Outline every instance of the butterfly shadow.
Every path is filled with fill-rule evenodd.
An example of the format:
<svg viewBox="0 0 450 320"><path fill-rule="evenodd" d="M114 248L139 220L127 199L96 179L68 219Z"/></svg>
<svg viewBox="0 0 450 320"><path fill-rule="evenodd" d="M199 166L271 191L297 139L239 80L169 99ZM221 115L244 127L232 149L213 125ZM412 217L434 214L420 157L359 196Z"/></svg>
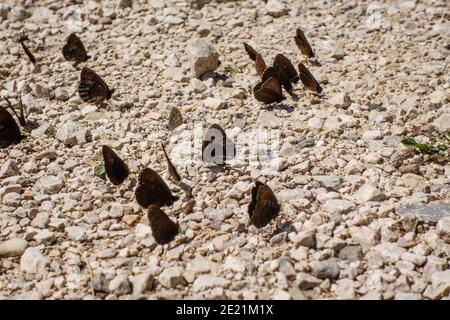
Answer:
<svg viewBox="0 0 450 320"><path fill-rule="evenodd" d="M295 109L294 106L283 103L279 103L281 104L275 104L267 107L267 109L271 111L276 110L281 110L289 112L287 113L292 113L294 110Z"/></svg>

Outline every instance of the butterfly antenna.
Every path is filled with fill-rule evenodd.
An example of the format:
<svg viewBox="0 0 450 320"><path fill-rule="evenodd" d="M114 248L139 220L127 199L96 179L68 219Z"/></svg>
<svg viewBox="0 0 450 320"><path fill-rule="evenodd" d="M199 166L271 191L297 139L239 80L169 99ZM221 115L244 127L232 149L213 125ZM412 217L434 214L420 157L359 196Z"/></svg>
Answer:
<svg viewBox="0 0 450 320"><path fill-rule="evenodd" d="M19 100L20 116L19 121L23 127L27 126L27 116L25 116L25 111L22 100L21 95L21 93L19 93Z"/></svg>
<svg viewBox="0 0 450 320"><path fill-rule="evenodd" d="M19 123L20 121L21 123L20 118L16 111L13 107L11 103L7 97L3 96L3 98L7 103L9 107L12 111L19 121Z"/></svg>

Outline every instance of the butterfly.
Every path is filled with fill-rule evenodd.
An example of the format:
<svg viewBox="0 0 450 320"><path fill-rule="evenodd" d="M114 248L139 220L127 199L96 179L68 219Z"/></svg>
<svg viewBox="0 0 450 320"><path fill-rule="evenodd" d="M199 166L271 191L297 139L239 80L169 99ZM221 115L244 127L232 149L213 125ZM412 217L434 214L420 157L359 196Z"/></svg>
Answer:
<svg viewBox="0 0 450 320"><path fill-rule="evenodd" d="M62 49L63 57L68 61L73 61L75 62L73 66L76 67L79 63L87 61L91 57L87 55L87 52L81 40L75 33L71 33L68 37L65 44Z"/></svg>
<svg viewBox="0 0 450 320"><path fill-rule="evenodd" d="M161 143L161 146L163 150L167 163L169 176L170 176L172 180L176 183L179 183L181 180L181 178L177 171L175 167L170 160L167 154L165 149L164 144Z"/></svg>
<svg viewBox="0 0 450 320"><path fill-rule="evenodd" d="M11 114L4 108L0 106L0 148L7 147L12 144L18 143L22 140L23 136L20 131L19 126ZM27 125L26 117L24 115L22 100L20 96L19 97L20 115L17 113L8 99L9 98L4 97L4 99L19 121L20 125L24 127Z"/></svg>
<svg viewBox="0 0 450 320"><path fill-rule="evenodd" d="M202 142L202 160L209 163L214 163L218 165L223 165L228 158L234 157L235 151L235 146L229 143L225 132L220 126L216 124L212 124L206 132ZM229 150L232 146L233 150Z"/></svg>
<svg viewBox="0 0 450 320"><path fill-rule="evenodd" d="M320 93L322 92L322 88L318 82L306 67L306 66L301 63L300 62L298 66L300 77L300 79L304 86L308 89L315 92Z"/></svg>
<svg viewBox="0 0 450 320"><path fill-rule="evenodd" d="M176 107L172 107L169 117L168 127L172 130L179 126L183 123L183 117L180 110Z"/></svg>
<svg viewBox="0 0 450 320"><path fill-rule="evenodd" d="M33 64L34 65L36 65L36 58L34 56L25 44L25 41L29 39L25 36L24 36L20 38L19 41L24 51L29 59Z"/></svg>
<svg viewBox="0 0 450 320"><path fill-rule="evenodd" d="M276 102L280 102L284 100L282 93L282 88L280 82L276 76L272 76L268 77L271 69L266 74L267 79L258 83L253 89L253 92L256 99L257 100L266 104L274 103ZM263 78L264 80L264 75Z"/></svg>
<svg viewBox="0 0 450 320"><path fill-rule="evenodd" d="M84 67L81 72L80 78L80 82L78 86L78 90L79 94L83 101L90 103L102 103L105 99L109 100L112 96L113 91L109 89L109 88L99 75L98 75L92 70L86 67Z"/></svg>
<svg viewBox="0 0 450 320"><path fill-rule="evenodd" d="M109 146L103 145L102 147L102 151L105 167L106 174L111 182L115 185L119 185L129 176L129 171L128 167L124 162Z"/></svg>
<svg viewBox="0 0 450 320"><path fill-rule="evenodd" d="M149 168L145 168L139 176L139 182L137 187L135 191L135 196L137 201L142 207L146 208L153 204L158 206L171 205L179 198L177 196L173 196L169 188L162 178L153 170Z"/></svg>
<svg viewBox="0 0 450 320"><path fill-rule="evenodd" d="M178 225L174 222L156 205L151 204L148 210L148 218L152 232L156 242L161 245L167 244L173 240L179 231Z"/></svg>
<svg viewBox="0 0 450 320"><path fill-rule="evenodd" d="M296 31L295 42L301 52L309 58L314 57L314 53L302 30L299 27Z"/></svg>
<svg viewBox="0 0 450 320"><path fill-rule="evenodd" d="M256 50L248 44L244 42L244 48L246 51L248 55L252 61L256 61L257 55L258 54Z"/></svg>
<svg viewBox="0 0 450 320"><path fill-rule="evenodd" d="M294 84L298 82L299 78L299 76L296 69L289 59L285 56L281 54L277 54L275 58L274 59L273 66L277 72L281 75L285 76L290 82Z"/></svg>
<svg viewBox="0 0 450 320"><path fill-rule="evenodd" d="M279 212L281 207L278 202L273 192L269 186L260 182L261 181L256 181L255 185L252 189L252 197L248 209L249 214L251 223L257 227L257 228L261 228L265 226L273 219L277 216Z"/></svg>

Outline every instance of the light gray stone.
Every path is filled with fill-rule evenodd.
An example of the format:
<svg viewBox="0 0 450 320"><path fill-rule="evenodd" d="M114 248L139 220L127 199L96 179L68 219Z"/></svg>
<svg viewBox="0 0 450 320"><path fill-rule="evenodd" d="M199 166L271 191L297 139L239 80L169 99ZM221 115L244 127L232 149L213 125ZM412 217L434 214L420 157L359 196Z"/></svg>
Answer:
<svg viewBox="0 0 450 320"><path fill-rule="evenodd" d="M20 263L20 269L22 272L36 274L40 274L44 272L49 262L47 258L41 253L40 249L33 247L31 247L26 249L21 258Z"/></svg>
<svg viewBox="0 0 450 320"><path fill-rule="evenodd" d="M7 240L1 243L0 244L0 257L14 257L21 256L24 252L28 245L28 242L25 240L16 238L14 239Z"/></svg>
<svg viewBox="0 0 450 320"><path fill-rule="evenodd" d="M218 53L210 43L203 39L195 39L190 42L187 47L187 51L188 55L190 61L191 71L196 78L200 78L203 74L209 71L215 71L218 66Z"/></svg>

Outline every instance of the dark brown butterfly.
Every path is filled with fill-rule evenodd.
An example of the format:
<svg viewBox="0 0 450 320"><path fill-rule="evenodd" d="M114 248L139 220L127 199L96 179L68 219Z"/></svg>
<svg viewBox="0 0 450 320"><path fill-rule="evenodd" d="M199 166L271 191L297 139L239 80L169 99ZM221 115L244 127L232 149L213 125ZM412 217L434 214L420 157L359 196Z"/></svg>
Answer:
<svg viewBox="0 0 450 320"><path fill-rule="evenodd" d="M208 129L205 134L203 138L202 145L202 160L209 163L214 163L218 165L224 165L226 160L235 156L235 147L232 143L228 141L225 131L217 124L212 124Z"/></svg>
<svg viewBox="0 0 450 320"><path fill-rule="evenodd" d="M71 33L68 37L65 44L62 49L63 57L64 55L65 60L70 61L74 61L74 67L76 67L79 63L87 61L91 57L89 57L85 48L81 40L75 33Z"/></svg>
<svg viewBox="0 0 450 320"><path fill-rule="evenodd" d="M29 59L33 64L34 65L36 65L36 60L34 56L25 44L25 41L29 39L25 36L24 36L20 38L19 41L24 51Z"/></svg>
<svg viewBox="0 0 450 320"><path fill-rule="evenodd" d="M266 69L267 69L267 66L264 60L260 54L257 54L255 61L255 67L258 75L261 77Z"/></svg>
<svg viewBox="0 0 450 320"><path fill-rule="evenodd" d="M309 58L314 57L314 53L302 30L299 27L296 31L295 42L301 52Z"/></svg>
<svg viewBox="0 0 450 320"><path fill-rule="evenodd" d="M152 232L156 242L161 245L167 244L173 240L178 233L179 228L177 224L172 221L159 207L155 205L150 205L148 212L148 218Z"/></svg>
<svg viewBox="0 0 450 320"><path fill-rule="evenodd" d="M300 62L298 66L300 77L300 78L304 86L308 89L315 92L320 93L322 92L322 88L318 82L306 67L306 66L301 63Z"/></svg>
<svg viewBox="0 0 450 320"><path fill-rule="evenodd" d="M257 100L266 104L274 103L276 102L280 102L284 100L282 93L282 88L279 80L275 77L269 77L267 80L259 82L254 88L253 91L254 95Z"/></svg>
<svg viewBox="0 0 450 320"><path fill-rule="evenodd" d="M9 145L17 143L22 140L23 136L17 123L11 114L4 108L0 106L0 148L8 147ZM20 96L19 98L20 115L16 112L9 100L5 96L4 99L8 105L19 121L20 125L24 127L27 125L26 117L24 115L22 100Z"/></svg>
<svg viewBox="0 0 450 320"><path fill-rule="evenodd" d="M277 216L279 212L281 207L278 202L273 192L269 186L258 181L256 181L255 185L252 189L252 198L248 208L248 212L250 216L250 220L257 228L261 228L265 226L273 219Z"/></svg>
<svg viewBox="0 0 450 320"><path fill-rule="evenodd" d="M273 66L278 73L288 78L290 82L294 83L294 84L298 82L299 78L297 71L294 66L289 59L285 56L281 54L277 54L274 60L273 65Z"/></svg>
<svg viewBox="0 0 450 320"><path fill-rule="evenodd" d="M92 70L86 67L84 67L81 72L80 78L80 82L78 87L78 91L80 96L85 102L92 103L102 103L105 99L107 100L111 98L113 91L109 89L109 88L99 75L98 75Z"/></svg>
<svg viewBox="0 0 450 320"><path fill-rule="evenodd" d="M244 42L244 47L248 55L252 61L256 61L257 55L258 54L256 50L248 44Z"/></svg>
<svg viewBox="0 0 450 320"><path fill-rule="evenodd" d="M105 165L106 174L111 182L115 185L119 185L129 176L129 171L128 167L125 163L109 146L103 145L102 148L102 152Z"/></svg>
<svg viewBox="0 0 450 320"><path fill-rule="evenodd" d="M167 154L165 149L164 144L161 143L161 146L163 150L167 163L169 176L170 176L172 180L176 183L179 183L181 180L181 178L177 171L175 167L170 160Z"/></svg>
<svg viewBox="0 0 450 320"><path fill-rule="evenodd" d="M136 189L135 194L137 202L143 207L146 208L152 204L159 206L172 205L179 197L173 196L169 188L162 178L154 171L149 168L145 168L141 173L139 177L139 183Z"/></svg>

